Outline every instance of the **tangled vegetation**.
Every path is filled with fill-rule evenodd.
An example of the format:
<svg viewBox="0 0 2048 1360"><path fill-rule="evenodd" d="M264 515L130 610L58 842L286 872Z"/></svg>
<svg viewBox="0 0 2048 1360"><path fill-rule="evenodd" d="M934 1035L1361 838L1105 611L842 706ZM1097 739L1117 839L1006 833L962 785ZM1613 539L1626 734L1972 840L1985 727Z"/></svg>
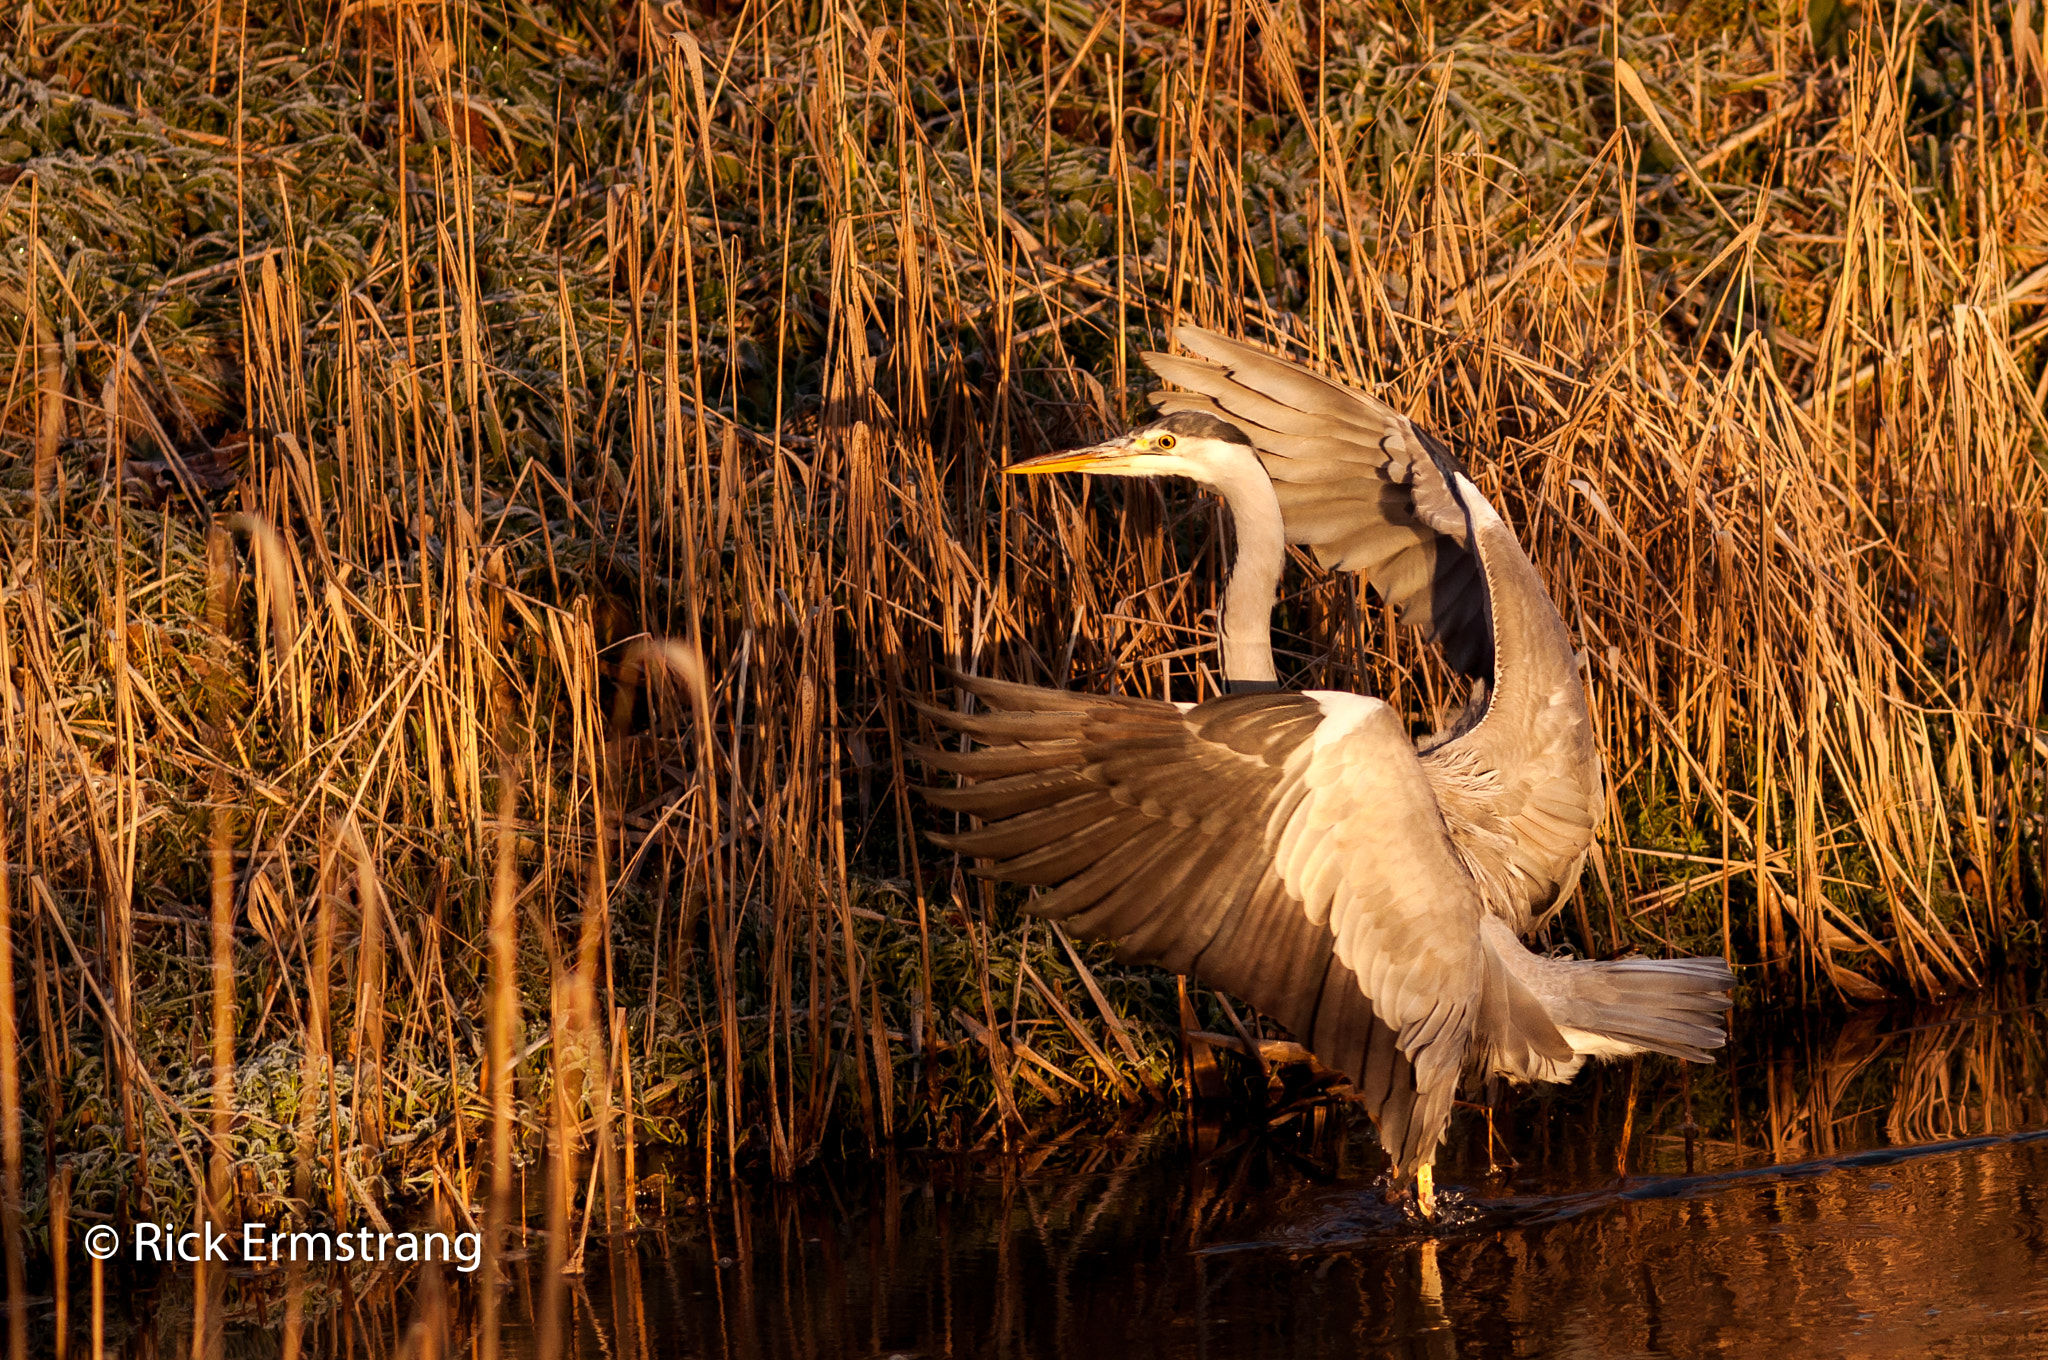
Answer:
<svg viewBox="0 0 2048 1360"><path fill-rule="evenodd" d="M1185 320L1245 334L1372 387L1447 435L1524 538L1582 645L1614 803L1587 885L1551 932L1586 952L1725 950L1754 996L1802 1000L1965 989L2040 931L2044 387L2048 387L2048 60L2031 3L1810 6L1319 3L814 3L164 6L160 0L30 0L0 27L0 331L0 850L9 915L26 1211L160 1216L200 1195L258 1217L372 1215L401 1200L470 1218L514 1146L587 1155L552 1159L544 1215L626 1213L662 1142L661 1181L696 1186L757 1162L783 1176L835 1144L1003 1145L1176 1084L1182 1019L1229 1034L1260 1019L1056 935L921 840L914 698L944 695L947 668L1193 699L1215 685L1202 620L1225 562L1216 508L1168 489L1006 485L1003 463L1131 421L1148 384L1137 356ZM1460 696L1360 583L1294 564L1277 620L1288 678L1382 693L1425 728Z"/></svg>

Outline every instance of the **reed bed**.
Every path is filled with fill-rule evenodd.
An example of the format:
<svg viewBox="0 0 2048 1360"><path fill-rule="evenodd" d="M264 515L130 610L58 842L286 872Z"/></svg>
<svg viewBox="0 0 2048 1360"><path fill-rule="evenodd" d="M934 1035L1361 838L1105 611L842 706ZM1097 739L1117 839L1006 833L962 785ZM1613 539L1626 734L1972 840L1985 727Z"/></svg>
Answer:
<svg viewBox="0 0 2048 1360"><path fill-rule="evenodd" d="M1976 986L2003 955L2039 942L2047 194L2042 17L2026 1L1849 9L1200 3L1141 6L344 4L185 11L138 0L39 2L9 14L0 77L0 277L10 370L0 407L0 903L20 1041L0 1082L30 1224L180 1213L349 1224L403 1212L504 1236L544 1222L554 1273L576 1269L589 1239L752 1166L786 1178L822 1152L904 1142L1006 1148L1174 1089L1182 1003L1172 980L1065 940L922 842L913 697L946 696L948 669L1188 699L1214 690L1205 623L1228 556L1218 510L1174 489L1008 485L1004 463L1136 420L1147 384L1137 355L1186 320L1247 335L1378 390L1448 436L1527 542L1583 648L1613 794L1599 855L1552 937L1588 951L1725 951L1754 999L1927 995ZM1382 693L1426 727L1461 696L1358 582L1295 565L1277 619L1289 679ZM1201 1028L1230 1031L1223 1002L1194 993Z"/></svg>

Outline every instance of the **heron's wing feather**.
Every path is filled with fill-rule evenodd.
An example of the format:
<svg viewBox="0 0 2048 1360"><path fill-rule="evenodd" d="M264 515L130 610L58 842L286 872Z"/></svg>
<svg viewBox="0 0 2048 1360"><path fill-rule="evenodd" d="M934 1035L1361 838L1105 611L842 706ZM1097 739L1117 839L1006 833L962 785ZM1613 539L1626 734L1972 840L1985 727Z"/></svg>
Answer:
<svg viewBox="0 0 2048 1360"><path fill-rule="evenodd" d="M1565 626L1525 555L1490 549L1485 559L1499 637L1495 675L1482 720L1458 730L1423 753L1422 761L1452 835L1496 910L1519 932L1563 900L1575 885L1606 803L1601 762L1576 656ZM1482 543L1513 538L1497 517L1478 528Z"/></svg>
<svg viewBox="0 0 2048 1360"><path fill-rule="evenodd" d="M1398 716L1379 700L1351 694L1314 693L1323 718L1311 744L1290 761L1291 779L1266 828L1278 875L1300 901L1309 919L1327 923L1338 955L1397 1034L1400 1047L1416 1065L1418 1089L1448 1104L1469 1049L1484 973L1478 942L1480 900L1446 836L1434 797Z"/></svg>
<svg viewBox="0 0 2048 1360"><path fill-rule="evenodd" d="M978 829L936 839L967 854L998 860L984 873L1050 888L1027 908L1089 937L1118 939L1126 957L1194 974L1249 1001L1287 1026L1329 1065L1352 1077L1399 1168L1410 1171L1433 1153L1474 1038L1475 1017L1508 1011L1487 1001L1475 888L1458 863L1399 718L1377 700L1341 694L1238 696L1182 708L962 680L996 711L977 716L926 709L945 726L974 735L996 756L982 766L1000 773L962 790L930 790L928 797L984 818Z"/></svg>
<svg viewBox="0 0 2048 1360"><path fill-rule="evenodd" d="M1480 558L1458 485L1462 469L1447 448L1385 404L1269 353L1196 328L1182 327L1175 336L1199 358L1147 353L1143 358L1160 376L1186 390L1155 393L1152 399L1163 411L1199 410L1232 422L1251 437L1274 482L1290 541L1304 544L1329 568L1363 573L1406 622L1443 646L1449 662L1464 675L1490 676L1494 643Z"/></svg>
<svg viewBox="0 0 2048 1360"><path fill-rule="evenodd" d="M1187 391L1154 394L1163 409L1204 409L1236 424L1252 438L1276 486L1289 540L1309 545L1327 566L1362 572L1403 618L1443 645L1446 658L1459 672L1487 681L1484 712L1422 758L1452 840L1491 901L1520 929L1574 885L1603 805L1600 765L1572 643L1549 592L1515 536L1439 441L1379 401L1261 350L1195 328L1181 328L1176 338L1198 358L1146 355L1154 371Z"/></svg>

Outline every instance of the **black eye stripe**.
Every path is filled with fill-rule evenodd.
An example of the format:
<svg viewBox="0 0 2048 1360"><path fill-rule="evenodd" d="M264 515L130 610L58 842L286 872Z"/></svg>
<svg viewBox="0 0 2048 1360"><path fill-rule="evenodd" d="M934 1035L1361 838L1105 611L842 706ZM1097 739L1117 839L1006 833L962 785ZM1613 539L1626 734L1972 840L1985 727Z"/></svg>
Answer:
<svg viewBox="0 0 2048 1360"><path fill-rule="evenodd" d="M1241 445L1248 449L1253 448L1253 441L1238 427L1213 415L1192 411L1183 411L1173 413L1156 422L1151 428L1161 433L1169 432Z"/></svg>

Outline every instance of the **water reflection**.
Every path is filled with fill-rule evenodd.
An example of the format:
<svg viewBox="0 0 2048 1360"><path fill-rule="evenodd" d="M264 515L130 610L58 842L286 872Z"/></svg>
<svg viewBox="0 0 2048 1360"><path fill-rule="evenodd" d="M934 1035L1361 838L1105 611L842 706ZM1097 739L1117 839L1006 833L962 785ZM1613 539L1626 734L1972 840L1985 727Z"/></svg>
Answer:
<svg viewBox="0 0 2048 1360"><path fill-rule="evenodd" d="M587 1273L557 1292L543 1289L536 1258L515 1264L503 1354L623 1357L939 1356L1620 1355L2042 1355L2048 1349L2048 1019L2020 981L1940 1008L1868 1010L1832 1025L1807 1015L1739 1023L1730 1061L1710 1071L1660 1063L1606 1068L1560 1094L1503 1096L1492 1113L1463 1111L1443 1165L1450 1223L1427 1234L1378 1196L1370 1131L1327 1107L1277 1109L1224 1126L1162 1120L1113 1130L1082 1129L1006 1161L902 1157L676 1213L661 1229L590 1245ZM478 1343L474 1292L459 1283L362 1276L308 1304L307 1354L468 1354ZM277 1353L275 1281L240 1281L226 1348L233 1354ZM176 1281L167 1281L155 1320L124 1342L130 1353L184 1354Z"/></svg>

